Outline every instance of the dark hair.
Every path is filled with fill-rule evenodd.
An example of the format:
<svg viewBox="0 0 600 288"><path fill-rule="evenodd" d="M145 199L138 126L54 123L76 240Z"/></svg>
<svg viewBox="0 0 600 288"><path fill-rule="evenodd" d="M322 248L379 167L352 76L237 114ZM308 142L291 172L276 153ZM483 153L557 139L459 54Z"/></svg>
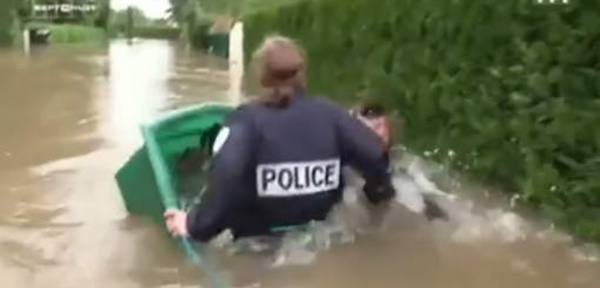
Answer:
<svg viewBox="0 0 600 288"><path fill-rule="evenodd" d="M366 102L359 106L359 111L358 111L361 116L369 118L370 117L377 117L384 116L386 113L385 107L380 103L378 102Z"/></svg>

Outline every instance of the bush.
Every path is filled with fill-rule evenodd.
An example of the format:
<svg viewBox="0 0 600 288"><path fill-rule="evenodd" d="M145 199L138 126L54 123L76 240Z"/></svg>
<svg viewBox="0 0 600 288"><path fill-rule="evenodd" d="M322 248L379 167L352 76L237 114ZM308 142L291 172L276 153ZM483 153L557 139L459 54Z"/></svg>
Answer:
<svg viewBox="0 0 600 288"><path fill-rule="evenodd" d="M332 97L345 101L354 101L363 97L377 97L405 117L408 146L416 152L435 151L433 158L490 183L501 185L507 191L523 194L524 198L555 220L583 238L600 241L600 130L596 128L600 120L600 2L593 0L570 1L569 5L538 5L529 0L440 1L436 0L326 0L304 2L246 16L246 51L250 54L266 34L279 33L298 39L308 51L310 91L327 93Z"/></svg>

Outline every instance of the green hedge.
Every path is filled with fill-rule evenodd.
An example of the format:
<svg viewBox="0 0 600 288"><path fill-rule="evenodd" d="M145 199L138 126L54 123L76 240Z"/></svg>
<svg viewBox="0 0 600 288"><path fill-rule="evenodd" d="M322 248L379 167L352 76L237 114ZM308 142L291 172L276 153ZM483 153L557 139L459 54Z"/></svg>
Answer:
<svg viewBox="0 0 600 288"><path fill-rule="evenodd" d="M279 33L296 38L305 46L309 55L309 86L313 93L324 93L343 101L354 101L362 97L375 97L395 108L405 118L407 143L412 150L420 152L430 151L434 159L460 170L467 171L478 179L501 186L506 191L520 193L554 220L586 239L600 240L600 0L571 1L569 5L537 5L531 0L457 0L451 1L429 0L325 0L306 2L246 16L246 53L251 53L266 34Z"/></svg>
<svg viewBox="0 0 600 288"><path fill-rule="evenodd" d="M101 43L107 40L107 35L106 31L102 28L91 26L80 25L70 24L51 24L46 26L51 30L51 43L56 44L65 44L88 43Z"/></svg>

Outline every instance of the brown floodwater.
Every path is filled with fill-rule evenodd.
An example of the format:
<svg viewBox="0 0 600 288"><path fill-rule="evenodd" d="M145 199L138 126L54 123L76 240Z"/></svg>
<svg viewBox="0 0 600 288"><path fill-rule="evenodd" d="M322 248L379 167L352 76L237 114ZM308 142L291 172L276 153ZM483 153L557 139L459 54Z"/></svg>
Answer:
<svg viewBox="0 0 600 288"><path fill-rule="evenodd" d="M115 39L106 49L73 47L36 49L27 57L16 52L0 51L0 286L13 288L64 287L197 287L205 283L203 274L191 264L158 225L126 212L113 177L115 173L141 143L139 124L167 110L206 101L229 102L227 61L208 56L190 53L171 42L143 40L130 44ZM404 287L417 288L450 287L471 288L518 287L537 288L566 287L598 287L600 283L600 266L596 247L575 243L567 236L550 228L543 222L513 211L504 199L475 186L457 182L442 170L424 165L421 169L437 181L442 190L457 194L456 200L441 196L434 198L449 211L450 220L430 222L396 204L379 223L363 222L369 212L351 198L340 214L353 229L343 244L323 245L316 253L293 247L289 249L287 265L274 265L276 256L265 254L232 254L224 248L212 247L210 253L216 269L236 287L302 287L321 288ZM401 180L402 189L413 189L413 182Z"/></svg>

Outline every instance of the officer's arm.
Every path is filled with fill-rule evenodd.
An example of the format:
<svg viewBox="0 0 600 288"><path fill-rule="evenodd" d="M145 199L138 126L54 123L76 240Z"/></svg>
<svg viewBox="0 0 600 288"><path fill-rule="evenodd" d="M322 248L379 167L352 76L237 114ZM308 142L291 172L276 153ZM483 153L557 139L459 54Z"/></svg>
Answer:
<svg viewBox="0 0 600 288"><path fill-rule="evenodd" d="M365 194L370 202L376 204L383 201L391 199L395 194L395 190L391 184L388 154L382 141L374 132L365 125L345 111L341 109L336 109L336 118L339 136L342 148L342 154L344 161L348 163L356 169L360 171L366 182L364 189Z"/></svg>
<svg viewBox="0 0 600 288"><path fill-rule="evenodd" d="M209 173L210 185L200 204L192 208L187 217L187 229L192 238L198 241L208 241L220 233L228 227L229 217L251 200L251 196L243 185L248 182L248 172L251 168L252 158L252 131L243 122L239 121L227 127L229 134L224 143L215 156L213 164ZM217 139L217 143L224 138L221 134ZM222 130L220 134L227 133Z"/></svg>

